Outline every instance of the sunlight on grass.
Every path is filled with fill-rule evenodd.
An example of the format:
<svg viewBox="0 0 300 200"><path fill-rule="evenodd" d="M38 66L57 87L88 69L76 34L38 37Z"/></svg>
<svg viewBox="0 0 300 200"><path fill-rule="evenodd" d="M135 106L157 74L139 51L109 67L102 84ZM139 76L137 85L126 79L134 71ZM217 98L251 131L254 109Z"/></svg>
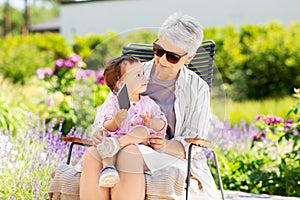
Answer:
<svg viewBox="0 0 300 200"><path fill-rule="evenodd" d="M248 123L251 121L255 121L256 116L259 114L274 116L279 116L285 119L292 118L295 116L291 116L287 117L286 115L289 110L297 101L297 99L292 97L287 96L280 99L275 99L255 100L251 100L240 102L236 102L227 99L226 104L226 118L229 119L230 123L233 124L240 121L242 119L246 121Z"/></svg>

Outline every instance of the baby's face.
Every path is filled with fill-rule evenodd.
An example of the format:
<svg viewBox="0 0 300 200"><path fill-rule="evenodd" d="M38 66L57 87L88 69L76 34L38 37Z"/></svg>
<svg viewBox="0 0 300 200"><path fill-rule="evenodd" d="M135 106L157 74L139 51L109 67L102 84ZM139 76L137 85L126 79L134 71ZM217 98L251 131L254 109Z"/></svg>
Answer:
<svg viewBox="0 0 300 200"><path fill-rule="evenodd" d="M122 77L122 81L127 84L128 93L132 95L133 94L139 94L145 91L146 91L148 82L145 76L144 75L144 69L143 65L139 62L134 62L136 63L128 64L124 69L124 73Z"/></svg>

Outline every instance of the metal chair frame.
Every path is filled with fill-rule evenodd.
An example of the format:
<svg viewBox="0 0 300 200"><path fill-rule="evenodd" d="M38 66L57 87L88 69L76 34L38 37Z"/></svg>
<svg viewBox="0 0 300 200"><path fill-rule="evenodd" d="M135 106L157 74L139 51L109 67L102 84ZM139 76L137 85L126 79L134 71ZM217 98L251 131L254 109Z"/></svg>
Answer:
<svg viewBox="0 0 300 200"><path fill-rule="evenodd" d="M214 59L215 51L215 42L211 40L207 40L202 42L190 64L187 65L188 68L193 71L206 81L211 89L212 84L213 74ZM212 147L213 143L207 140L199 138L186 138L185 141L190 143L188 151L188 163L187 167L186 188L186 200L188 200L189 190L190 185L191 165L191 155L193 146L197 146L201 148L206 151L211 151L212 153L216 168L219 187L221 194L223 200L225 200L223 186L216 152ZM139 58L142 62L151 60L154 56L152 48L152 44L132 43L123 47L122 55L126 55L133 56ZM71 142L71 144L68 155L67 164L70 164L73 146L75 145L92 146L92 141L78 138L64 137L63 140L67 142Z"/></svg>

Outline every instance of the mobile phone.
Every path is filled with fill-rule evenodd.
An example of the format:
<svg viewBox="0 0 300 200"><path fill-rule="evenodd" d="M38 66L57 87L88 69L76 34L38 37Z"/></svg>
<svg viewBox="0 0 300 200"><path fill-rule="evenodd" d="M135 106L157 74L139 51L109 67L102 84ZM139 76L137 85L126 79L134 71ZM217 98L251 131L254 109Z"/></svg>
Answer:
<svg viewBox="0 0 300 200"><path fill-rule="evenodd" d="M119 106L120 109L124 109L128 110L130 107L130 102L127 88L126 84L123 84L120 90L118 91L117 95Z"/></svg>

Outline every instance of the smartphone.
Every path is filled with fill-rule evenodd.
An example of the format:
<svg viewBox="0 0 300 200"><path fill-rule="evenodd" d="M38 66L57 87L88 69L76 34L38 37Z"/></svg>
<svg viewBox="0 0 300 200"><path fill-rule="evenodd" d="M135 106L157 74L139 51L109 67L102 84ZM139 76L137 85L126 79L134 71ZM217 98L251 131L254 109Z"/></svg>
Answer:
<svg viewBox="0 0 300 200"><path fill-rule="evenodd" d="M130 102L128 94L128 92L126 84L123 84L121 88L118 92L117 95L119 106L120 109L124 109L128 110L130 107Z"/></svg>

